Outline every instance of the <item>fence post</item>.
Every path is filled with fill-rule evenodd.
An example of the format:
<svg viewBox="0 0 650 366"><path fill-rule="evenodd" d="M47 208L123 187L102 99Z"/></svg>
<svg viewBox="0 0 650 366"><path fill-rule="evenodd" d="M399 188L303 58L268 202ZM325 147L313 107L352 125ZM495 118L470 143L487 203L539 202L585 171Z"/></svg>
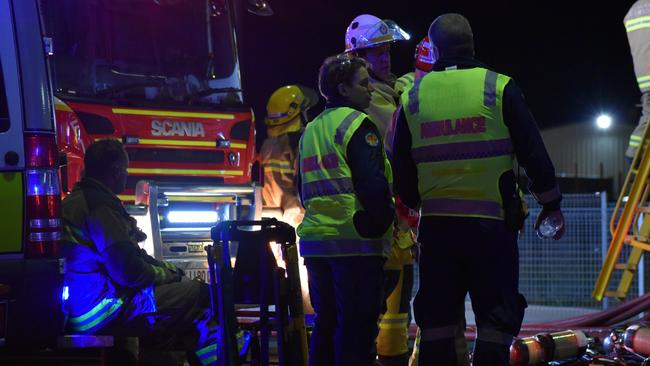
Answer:
<svg viewBox="0 0 650 366"><path fill-rule="evenodd" d="M608 233L609 229L608 227L607 204L607 191L600 191L600 202L601 234L601 268L603 264L604 264L608 250ZM605 297L602 302L603 309L607 309L611 306L610 299L607 297Z"/></svg>

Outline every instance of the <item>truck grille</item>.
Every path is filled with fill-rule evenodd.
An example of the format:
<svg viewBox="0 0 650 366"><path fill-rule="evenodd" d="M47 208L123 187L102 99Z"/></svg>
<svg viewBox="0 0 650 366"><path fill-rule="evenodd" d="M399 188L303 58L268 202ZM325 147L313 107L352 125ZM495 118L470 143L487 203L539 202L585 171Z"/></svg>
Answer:
<svg viewBox="0 0 650 366"><path fill-rule="evenodd" d="M185 163L189 162L194 163L223 163L225 159L225 155L223 151L209 150L197 150L175 149L163 149L149 148L145 149L128 147L126 149L130 161L137 162L149 162L153 161L171 163Z"/></svg>
<svg viewBox="0 0 650 366"><path fill-rule="evenodd" d="M136 176L128 175L126 187L128 189L134 189L138 181L143 180L151 180L155 181L160 184L184 184L191 183L198 186L212 186L218 184L223 184L225 180L221 177L175 177L141 176Z"/></svg>

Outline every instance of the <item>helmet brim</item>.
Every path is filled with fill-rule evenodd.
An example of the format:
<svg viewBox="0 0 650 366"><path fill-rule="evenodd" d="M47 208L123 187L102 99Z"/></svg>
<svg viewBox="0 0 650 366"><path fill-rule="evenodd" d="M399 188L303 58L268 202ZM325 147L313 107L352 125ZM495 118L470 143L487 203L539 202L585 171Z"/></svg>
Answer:
<svg viewBox="0 0 650 366"><path fill-rule="evenodd" d="M385 27L381 35L369 38L376 34L373 32L368 32L362 35L359 35L354 43L348 43L346 39L346 48L345 53L357 51L358 50L372 48L383 44L387 44L402 41L410 40L410 34L402 29L396 22L386 19L377 24L378 27Z"/></svg>
<svg viewBox="0 0 650 366"><path fill-rule="evenodd" d="M301 111L306 111L311 108L318 104L319 100L319 93L315 90L311 88L302 85L298 85L303 94L304 98L301 107Z"/></svg>
<svg viewBox="0 0 650 366"><path fill-rule="evenodd" d="M403 29L395 22L389 19L383 19L384 23L388 26L389 33L391 34L393 38L392 42L401 41L405 41L410 40L411 37L410 34Z"/></svg>

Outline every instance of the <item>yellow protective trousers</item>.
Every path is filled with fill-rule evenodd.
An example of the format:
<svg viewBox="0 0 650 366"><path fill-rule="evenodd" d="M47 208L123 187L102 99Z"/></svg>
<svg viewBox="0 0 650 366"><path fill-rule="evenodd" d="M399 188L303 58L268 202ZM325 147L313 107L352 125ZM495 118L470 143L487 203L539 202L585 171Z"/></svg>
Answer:
<svg viewBox="0 0 650 366"><path fill-rule="evenodd" d="M401 248L397 245L393 245L393 249L391 255L385 264L384 269L386 279L384 288L386 296L386 308L384 313L380 315L379 326L379 334L377 338L377 351L379 356L391 357L405 355L408 353L408 330L410 323L410 304L413 285L413 259L410 248Z"/></svg>

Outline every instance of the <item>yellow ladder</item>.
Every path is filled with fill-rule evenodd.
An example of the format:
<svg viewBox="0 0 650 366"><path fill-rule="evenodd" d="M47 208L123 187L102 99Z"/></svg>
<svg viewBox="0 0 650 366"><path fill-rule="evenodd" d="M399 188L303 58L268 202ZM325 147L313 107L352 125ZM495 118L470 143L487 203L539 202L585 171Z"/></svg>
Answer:
<svg viewBox="0 0 650 366"><path fill-rule="evenodd" d="M650 140L650 129L646 128L645 132L631 165L610 221L610 231L612 235L612 240L594 289L591 295L600 302L605 296L624 300L626 297L644 251L650 251L650 203L648 199L650 192L650 154L648 149ZM617 289L613 291L607 291L614 270L623 271ZM626 262L619 262L624 243L633 246ZM645 214L640 229L636 224L641 214ZM624 197L628 198L624 203Z"/></svg>

